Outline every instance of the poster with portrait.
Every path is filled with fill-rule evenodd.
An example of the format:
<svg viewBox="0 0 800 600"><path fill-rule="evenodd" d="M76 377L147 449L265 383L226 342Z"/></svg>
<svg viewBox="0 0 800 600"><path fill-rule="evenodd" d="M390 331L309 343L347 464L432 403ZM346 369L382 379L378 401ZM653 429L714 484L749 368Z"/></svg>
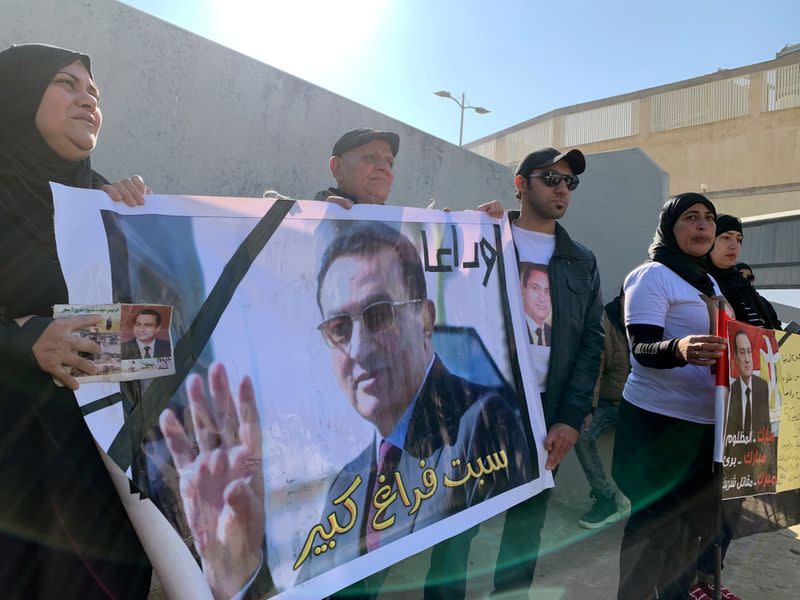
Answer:
<svg viewBox="0 0 800 600"><path fill-rule="evenodd" d="M470 528L553 484L540 449L545 433L536 378L527 357L529 339L510 227L477 212L451 213L394 207L356 206L350 212L328 203L264 199L149 196L143 209L113 204L104 193L54 186L57 244L72 303L119 302L170 306L175 375L151 380L83 385L77 394L92 432L118 471L126 473L156 509L136 525L171 598L192 597L193 590L213 588L216 596L254 598L273 593L281 598L322 597Z"/></svg>
<svg viewBox="0 0 800 600"><path fill-rule="evenodd" d="M729 349L729 393L726 408L723 467L723 498L731 498L776 492L779 478L779 444L783 403L781 385L781 354L774 331L754 327L735 321L729 321L727 333Z"/></svg>
<svg viewBox="0 0 800 600"><path fill-rule="evenodd" d="M778 378L781 395L780 414L780 435L777 441L778 463L778 472L777 491L781 492L800 488L800 335L776 331L780 352L780 361L778 371Z"/></svg>
<svg viewBox="0 0 800 600"><path fill-rule="evenodd" d="M75 336L93 341L101 350L96 354L81 351L80 355L95 366L96 372L90 375L73 366L69 373L81 383L111 381L128 381L166 376L174 373L172 350L172 342L170 337L171 307L158 305L104 304L70 304L53 306L53 315L56 319L78 316L93 316L99 319L99 323L74 331Z"/></svg>

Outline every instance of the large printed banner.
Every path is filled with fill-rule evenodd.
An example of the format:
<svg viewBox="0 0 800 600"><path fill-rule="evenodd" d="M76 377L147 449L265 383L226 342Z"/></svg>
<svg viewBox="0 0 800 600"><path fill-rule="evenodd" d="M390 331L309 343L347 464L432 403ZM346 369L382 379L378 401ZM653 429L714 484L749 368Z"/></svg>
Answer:
<svg viewBox="0 0 800 600"><path fill-rule="evenodd" d="M800 336L776 331L762 329L731 320L728 324L729 366L730 381L728 400L725 412L725 439L723 465L723 499L784 491L800 488Z"/></svg>
<svg viewBox="0 0 800 600"><path fill-rule="evenodd" d="M130 509L139 533L171 597L195 597L210 585L220 597L322 597L469 528L553 484L540 449L545 433L520 291L520 280L508 223L493 220L480 213L445 213L393 207L356 206L349 212L332 204L274 199L149 197L144 208L125 208L102 193L54 186L57 245L72 304L129 303L173 306L174 375L145 381L83 384L78 399L99 445L159 511Z"/></svg>

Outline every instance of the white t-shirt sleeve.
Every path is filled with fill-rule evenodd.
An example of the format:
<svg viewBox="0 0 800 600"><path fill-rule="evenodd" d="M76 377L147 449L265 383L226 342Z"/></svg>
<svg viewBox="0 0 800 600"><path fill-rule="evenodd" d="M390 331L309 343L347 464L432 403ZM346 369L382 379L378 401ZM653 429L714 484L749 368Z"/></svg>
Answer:
<svg viewBox="0 0 800 600"><path fill-rule="evenodd" d="M636 268L627 278L624 286L625 294L625 323L664 327L663 339L668 340L693 335L708 335L711 321L707 303L700 292L663 264L650 262ZM714 423L714 377L708 367L690 364L672 369L656 369L643 366L631 354L631 370L623 391L623 397L629 402L647 411L699 423ZM715 284L715 294L719 293Z"/></svg>
<svg viewBox="0 0 800 600"><path fill-rule="evenodd" d="M666 324L666 316L670 306L670 296L666 282L660 269L645 269L639 268L630 274L624 285L625 299L625 326L636 324L658 326L664 328Z"/></svg>

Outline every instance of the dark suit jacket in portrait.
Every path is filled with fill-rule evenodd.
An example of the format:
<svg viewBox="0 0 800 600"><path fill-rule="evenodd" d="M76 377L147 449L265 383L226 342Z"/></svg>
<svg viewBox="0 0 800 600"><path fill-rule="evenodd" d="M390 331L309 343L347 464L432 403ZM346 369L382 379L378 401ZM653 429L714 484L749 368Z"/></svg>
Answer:
<svg viewBox="0 0 800 600"><path fill-rule="evenodd" d="M725 480L734 479L740 483L742 478L749 475L755 484L761 474L775 475L777 471L776 454L777 440L771 443L759 443L756 438L763 429L770 430L769 399L769 388L766 381L752 374L750 383L751 395L751 415L753 439L750 443L726 444L725 453L728 458L736 461L735 465L727 466L725 470ZM737 378L731 385L725 434L734 436L743 431L744 417L742 402L742 387L741 378ZM755 485L737 487L734 496L745 496L774 491L774 486L762 487ZM752 463L747 460L748 452L751 456L757 454L765 458L765 462Z"/></svg>
<svg viewBox="0 0 800 600"><path fill-rule="evenodd" d="M121 352L123 360L138 359L144 358L141 354L136 340L134 339L122 343ZM171 347L168 341L156 338L154 342L154 347L151 351L151 358L165 358L171 356Z"/></svg>
<svg viewBox="0 0 800 600"><path fill-rule="evenodd" d="M413 502L413 487L426 489L421 480L423 469L431 467L437 475L438 487L433 496L423 502L413 516L398 497L382 516L383 521L394 513L396 519L393 525L381 533L380 544L385 544L531 480L537 476L537 467L532 461L519 416L507 401L495 391L470 382L451 374L437 356L417 399L407 431L405 445L397 469ZM334 506L333 501L345 492L358 475L363 481L351 496L358 508L356 525L347 532L336 536L336 548L318 555L310 554L299 570L298 582L305 581L367 553L365 537L371 474L376 470L376 449L374 440L360 454L340 471L330 486L323 509L322 522L327 522L327 515L335 511L341 524L349 522L349 514L342 505ZM484 477L483 484L472 478L463 485L448 487L443 484L444 474L452 480L463 479L467 462L506 450L508 468ZM459 467L451 466L454 459L462 461ZM420 467L420 460L425 460L425 467Z"/></svg>
<svg viewBox="0 0 800 600"><path fill-rule="evenodd" d="M769 405L769 390L767 382L756 375L752 375L750 383L751 395L751 410L752 430L755 436L762 428L770 426ZM726 435L734 435L743 428L744 414L742 408L742 378L737 378L731 385L728 415L726 426Z"/></svg>

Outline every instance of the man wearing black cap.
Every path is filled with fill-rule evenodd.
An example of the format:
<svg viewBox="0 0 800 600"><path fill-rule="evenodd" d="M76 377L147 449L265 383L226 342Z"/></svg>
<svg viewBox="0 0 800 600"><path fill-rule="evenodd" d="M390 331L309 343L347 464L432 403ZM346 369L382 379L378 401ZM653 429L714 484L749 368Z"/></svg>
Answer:
<svg viewBox="0 0 800 600"><path fill-rule="evenodd" d="M354 204L384 204L391 190L393 179L393 163L399 148L399 135L392 132L361 128L348 131L334 145L329 165L337 186L318 192L314 199L334 202L345 208L350 208Z"/></svg>
<svg viewBox="0 0 800 600"><path fill-rule="evenodd" d="M562 154L552 147L529 153L519 164L515 174L516 197L520 200L520 211L511 211L512 231L521 271L532 265L547 270L552 310L550 317L551 338L548 346L532 344L530 354L541 393L542 406L548 432L544 442L544 450L548 453L545 468L553 471L576 442L586 415L591 412L593 391L598 376L600 357L603 346L602 305L598 270L594 255L587 247L573 240L557 221L565 215L571 196L586 166L584 155L577 148ZM549 489L508 510L494 578L495 596L514 591L526 593L532 583L549 496ZM495 201L477 207L495 217L502 217L503 207Z"/></svg>
<svg viewBox="0 0 800 600"><path fill-rule="evenodd" d="M399 137L396 133L362 128L346 132L334 145L329 165L337 185L317 193L314 199L333 202L347 209L352 208L353 204L385 204L394 178L393 163L399 148ZM451 599L456 600L465 596L467 563L470 544L477 533L478 527L474 527L434 546L431 553L431 565L425 583L424 596L426 600ZM368 579L358 582L331 597L370 598L377 593L386 572L381 572Z"/></svg>

